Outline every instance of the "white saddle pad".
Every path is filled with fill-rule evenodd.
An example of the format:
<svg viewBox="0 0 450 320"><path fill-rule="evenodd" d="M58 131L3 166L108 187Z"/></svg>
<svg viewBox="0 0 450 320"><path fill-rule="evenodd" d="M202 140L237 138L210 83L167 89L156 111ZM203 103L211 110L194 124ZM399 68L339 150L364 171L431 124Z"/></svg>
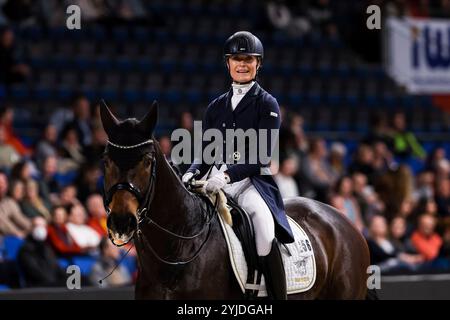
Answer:
<svg viewBox="0 0 450 320"><path fill-rule="evenodd" d="M295 242L285 245L289 248L289 252L281 244L280 249L282 254L286 277L288 295L307 291L314 285L316 277L316 264L313 249L310 241L307 235L304 231L292 218L288 217L288 220L294 235ZM225 237L233 270L237 280L243 293L248 289L259 289L258 297L263 297L267 296L265 285L264 276L262 277L260 286L255 285L256 279L250 279L247 282L247 265L241 244L233 230L223 219L219 214L221 224Z"/></svg>

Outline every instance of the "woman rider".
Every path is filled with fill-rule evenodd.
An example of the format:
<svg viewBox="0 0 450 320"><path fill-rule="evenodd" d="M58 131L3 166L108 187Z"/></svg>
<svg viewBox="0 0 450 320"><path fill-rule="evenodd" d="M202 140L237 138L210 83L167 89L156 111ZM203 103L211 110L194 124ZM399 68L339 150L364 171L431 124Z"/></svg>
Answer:
<svg viewBox="0 0 450 320"><path fill-rule="evenodd" d="M283 243L293 242L294 238L286 216L280 192L270 173L268 160L264 164L258 159L257 163L249 163L247 156L241 160L240 152L235 151L237 146L233 145L233 153L223 155L227 162L220 161L213 164L208 164L203 161L199 163L194 162L183 176L183 182L188 183L196 171L200 170L200 176L204 176L211 168L205 188L207 192L214 193L222 189L234 199L251 217L255 232L257 252L260 258L268 294L273 299L286 299L286 282L283 264L277 240ZM271 132L278 133L281 123L279 106L275 98L258 85L256 79L257 73L262 64L263 58L263 46L260 40L250 32L241 31L232 35L226 42L224 48L224 57L232 82L230 90L217 98L210 103L205 113L202 125L204 131L211 129L219 129L225 138L226 129L241 130L255 129L258 135L258 139L267 141L266 152L270 157L274 144ZM245 143L245 155L252 147L246 138ZM262 137L260 129L266 129L269 133ZM258 156L261 143L257 143L256 151ZM226 150L226 141L224 141L224 150Z"/></svg>

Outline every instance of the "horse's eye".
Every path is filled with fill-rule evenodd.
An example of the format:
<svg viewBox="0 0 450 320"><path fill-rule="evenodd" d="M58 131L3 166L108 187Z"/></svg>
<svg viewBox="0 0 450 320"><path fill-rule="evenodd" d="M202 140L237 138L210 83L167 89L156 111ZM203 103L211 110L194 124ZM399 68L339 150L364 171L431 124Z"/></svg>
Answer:
<svg viewBox="0 0 450 320"><path fill-rule="evenodd" d="M143 162L145 167L149 167L151 164L152 160L150 156L148 155L147 155L143 157Z"/></svg>
<svg viewBox="0 0 450 320"><path fill-rule="evenodd" d="M107 156L103 156L103 160L102 158L105 167L109 167L111 163L111 161Z"/></svg>

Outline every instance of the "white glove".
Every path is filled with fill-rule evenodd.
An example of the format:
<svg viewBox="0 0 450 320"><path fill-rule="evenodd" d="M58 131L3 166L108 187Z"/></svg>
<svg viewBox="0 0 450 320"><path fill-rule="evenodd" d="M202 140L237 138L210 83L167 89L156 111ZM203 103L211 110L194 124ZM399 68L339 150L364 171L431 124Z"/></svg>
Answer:
<svg viewBox="0 0 450 320"><path fill-rule="evenodd" d="M205 188L206 192L215 194L216 193L224 187L230 180L228 176L224 172L220 172L215 175L209 179L207 181Z"/></svg>
<svg viewBox="0 0 450 320"><path fill-rule="evenodd" d="M189 173L185 173L182 178L183 185L184 184L186 185L193 176L195 174L191 172L187 172Z"/></svg>

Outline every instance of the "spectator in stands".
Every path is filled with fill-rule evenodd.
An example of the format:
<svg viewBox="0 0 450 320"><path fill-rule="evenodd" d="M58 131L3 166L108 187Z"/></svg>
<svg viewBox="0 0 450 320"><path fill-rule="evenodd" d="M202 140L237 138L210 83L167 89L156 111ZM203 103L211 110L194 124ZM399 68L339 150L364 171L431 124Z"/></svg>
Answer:
<svg viewBox="0 0 450 320"><path fill-rule="evenodd" d="M299 193L296 181L293 177L295 176L298 170L298 162L296 157L292 156L282 160L280 170L274 177L275 180L279 188L281 196L284 198L295 197L299 196Z"/></svg>
<svg viewBox="0 0 450 320"><path fill-rule="evenodd" d="M47 201L39 196L38 184L33 180L28 180L25 184L25 196L23 200L20 204L23 214L29 218L39 217L37 216L43 217L47 221L51 221L51 216L50 212L51 204Z"/></svg>
<svg viewBox="0 0 450 320"><path fill-rule="evenodd" d="M450 162L446 159L442 159L438 162L437 167L435 173L435 179L436 181L448 178L449 176L450 178Z"/></svg>
<svg viewBox="0 0 450 320"><path fill-rule="evenodd" d="M55 254L50 246L46 241L47 237L47 224L45 219L41 217L35 217L32 221L32 231L25 241L19 252L18 259L21 269L25 278L26 285L29 287L43 287L64 286L66 282L66 274L59 264Z"/></svg>
<svg viewBox="0 0 450 320"><path fill-rule="evenodd" d="M331 169L326 160L327 154L327 148L323 139L317 138L319 139L312 139L310 145L310 149L307 156L304 159L301 164L301 178L299 185L304 196L317 199L324 202L336 178L333 174Z"/></svg>
<svg viewBox="0 0 450 320"><path fill-rule="evenodd" d="M92 133L92 143L84 148L83 153L86 159L86 162L99 164L101 161L104 153L108 138L105 132L102 127L94 127Z"/></svg>
<svg viewBox="0 0 450 320"><path fill-rule="evenodd" d="M60 196L60 200L59 204L68 208L70 206L80 204L80 202L77 198L77 190L75 186L70 184L65 186L61 189Z"/></svg>
<svg viewBox="0 0 450 320"><path fill-rule="evenodd" d="M42 168L45 159L51 156L57 156L58 152L57 145L57 138L58 136L56 128L54 125L48 124L45 128L43 137L38 143L36 147L35 153L35 157L38 167Z"/></svg>
<svg viewBox="0 0 450 320"><path fill-rule="evenodd" d="M377 178L374 185L375 190L385 205L385 215L388 220L391 220L400 210L400 206L405 199L411 199L413 186L413 176L409 167L405 165L401 165L394 170L389 170L384 174Z"/></svg>
<svg viewBox="0 0 450 320"><path fill-rule="evenodd" d="M99 182L100 176L101 178L102 173L97 163L86 163L81 167L76 184L78 192L78 198L81 202L85 202L90 194L102 192Z"/></svg>
<svg viewBox="0 0 450 320"><path fill-rule="evenodd" d="M412 244L407 231L407 223L405 218L401 216L397 216L392 219L389 227L391 236L391 241L395 248L399 252L403 252L413 254L417 254L416 250ZM423 259L420 260L423 261Z"/></svg>
<svg viewBox="0 0 450 320"><path fill-rule="evenodd" d="M172 143L169 136L162 136L159 138L159 142L162 153L163 153L168 161L171 161L171 157Z"/></svg>
<svg viewBox="0 0 450 320"><path fill-rule="evenodd" d="M361 215L364 222L368 222L371 218L373 216L377 214L381 214L384 212L385 206L383 202L379 198L378 194L374 191L373 187L367 184L367 178L364 174L360 173L354 173L352 176L353 190L353 194L359 206L361 211Z"/></svg>
<svg viewBox="0 0 450 320"><path fill-rule="evenodd" d="M0 70L3 70L0 74L0 83L12 84L12 83L26 80L31 73L29 66L24 62L24 55L22 50L18 47L13 30L8 27L0 27Z"/></svg>
<svg viewBox="0 0 450 320"><path fill-rule="evenodd" d="M83 254L86 252L81 248L80 248L69 233L66 226L67 220L67 213L66 209L62 206L56 206L52 208L52 220L48 227L48 240L50 244L58 256L65 257L70 257L70 256Z"/></svg>
<svg viewBox="0 0 450 320"><path fill-rule="evenodd" d="M83 146L91 145L92 139L92 132L90 120L91 116L90 102L85 96L81 95L75 98L72 105L73 113L73 118L71 122L66 123L63 129L63 133L66 130L75 130L79 143Z"/></svg>
<svg viewBox="0 0 450 320"><path fill-rule="evenodd" d="M440 250L439 257L443 260L447 262L447 270L449 270L450 268L450 220L446 219L444 223L444 228L443 235L442 240L443 238L443 244Z"/></svg>
<svg viewBox="0 0 450 320"><path fill-rule="evenodd" d="M72 205L69 209L68 221L66 225L69 233L79 247L85 250L95 250L99 244L101 239L97 232L86 224L86 213L84 207L81 205Z"/></svg>
<svg viewBox="0 0 450 320"><path fill-rule="evenodd" d="M60 149L60 155L64 160L65 166L64 171L78 170L83 163L85 162L85 158L83 154L83 148L79 141L78 135L76 129L70 126L66 126L62 133L62 139Z"/></svg>
<svg viewBox="0 0 450 320"><path fill-rule="evenodd" d="M441 147L438 147L433 149L433 150L428 156L426 160L425 169L427 171L433 171L433 172L437 171L439 162L444 159L446 159L446 156L445 149Z"/></svg>
<svg viewBox="0 0 450 320"><path fill-rule="evenodd" d="M24 238L28 234L31 229L31 223L29 219L25 217L20 209L19 205L12 199L6 195L8 188L8 182L7 177L4 173L0 173L0 235L12 235L20 238Z"/></svg>
<svg viewBox="0 0 450 320"><path fill-rule="evenodd" d="M97 232L101 237L107 237L106 213L103 202L103 199L101 195L97 193L93 193L87 198L86 205L89 217L87 224L89 226Z"/></svg>
<svg viewBox="0 0 450 320"><path fill-rule="evenodd" d="M305 134L304 129L304 120L302 116L298 114L294 114L290 120L290 125L289 130L293 133L294 137L294 143L293 148L295 148L291 151L297 151L301 153L298 156L305 154L308 149L308 140Z"/></svg>
<svg viewBox="0 0 450 320"><path fill-rule="evenodd" d="M346 169L344 161L346 156L347 150L344 144L339 142L335 142L331 144L330 150L329 161L331 169L333 173L337 178L341 177L346 174Z"/></svg>
<svg viewBox="0 0 450 320"><path fill-rule="evenodd" d="M373 145L378 142L382 142L390 149L392 145L392 137L393 133L389 126L385 113L376 113L371 117L370 122L370 129L368 135L361 142L368 145Z"/></svg>
<svg viewBox="0 0 450 320"><path fill-rule="evenodd" d="M416 183L415 188L413 195L415 200L419 200L425 198L429 198L433 197L434 193L435 174L433 171L429 170L423 170L416 175L416 180L415 178Z"/></svg>
<svg viewBox="0 0 450 320"><path fill-rule="evenodd" d="M445 217L450 218L450 178L446 178L448 179L441 179L437 181L435 198L434 199L437 206L437 211L439 216L441 217Z"/></svg>
<svg viewBox="0 0 450 320"><path fill-rule="evenodd" d="M396 112L393 117L393 127L394 131L393 136L393 148L394 154L403 160L407 159L412 156L417 157L421 159L425 159L426 155L425 151L415 136L412 132L407 131L405 114L402 112Z"/></svg>
<svg viewBox="0 0 450 320"><path fill-rule="evenodd" d="M416 220L412 215L414 207L413 201L411 199L407 198L402 201L399 207L399 210L397 214L392 217L394 217L398 216L404 218L406 223L406 232L407 236L410 236L414 230L414 227Z"/></svg>
<svg viewBox="0 0 450 320"><path fill-rule="evenodd" d="M42 182L41 185L45 185L49 195L49 199L51 203L56 203L59 201L58 196L60 189L60 183L57 178L58 172L58 160L56 156L47 156L43 162L40 181Z"/></svg>
<svg viewBox="0 0 450 320"><path fill-rule="evenodd" d="M361 214L361 211L357 201L356 200L353 195L353 183L350 177L344 176L337 181L334 193L342 198L345 211L343 212L360 232L362 233L365 227Z"/></svg>
<svg viewBox="0 0 450 320"><path fill-rule="evenodd" d="M438 254L443 242L441 237L435 232L436 222L436 218L429 214L424 214L419 217L417 230L413 233L411 237L411 241L418 253L422 256L425 261L432 261L437 258Z"/></svg>
<svg viewBox="0 0 450 320"><path fill-rule="evenodd" d="M387 146L384 142L379 141L372 144L373 148L374 156L373 161L374 175L377 176L382 174L388 170L388 169L393 168L395 164L393 160L393 157Z"/></svg>
<svg viewBox="0 0 450 320"><path fill-rule="evenodd" d="M377 215L371 219L369 226L369 236L367 240L370 252L371 259L371 263L379 266L382 273L391 273L403 271L413 271L418 270L422 261L421 256L413 255L397 251L395 245L388 239L388 229L386 220L383 216Z"/></svg>
<svg viewBox="0 0 450 320"><path fill-rule="evenodd" d="M14 180L10 182L10 188L9 186L8 196L12 199L17 203L19 204L23 201L25 194L25 187L24 183L20 180Z"/></svg>
<svg viewBox="0 0 450 320"><path fill-rule="evenodd" d="M358 172L363 174L367 176L369 184L373 184L375 170L373 166L374 158L374 153L372 148L368 145L364 144L360 144L356 152L354 160L349 168L349 173L354 173Z"/></svg>
<svg viewBox="0 0 450 320"><path fill-rule="evenodd" d="M37 169L31 161L26 160L22 160L14 165L11 171L11 180L21 180L25 185L29 180L33 180L33 176L37 176ZM40 196L46 200L44 201L49 201L49 193L46 185L41 179L35 181L39 182L38 183L38 187Z"/></svg>
<svg viewBox="0 0 450 320"><path fill-rule="evenodd" d="M15 164L19 161L21 157L19 153L14 149L15 148L7 143L6 142L6 134L4 126L0 126L0 170L4 170L9 172L13 166Z"/></svg>
<svg viewBox="0 0 450 320"><path fill-rule="evenodd" d="M311 26L313 31L320 31L321 34L326 35L333 35L333 36L337 34L337 28L334 19L334 12L331 7L330 0L310 0L306 11L309 22L310 20Z"/></svg>
<svg viewBox="0 0 450 320"><path fill-rule="evenodd" d="M15 133L13 128L14 114L14 109L9 105L0 108L0 126L4 128L5 132L5 138L4 142L10 145L22 156L26 156L30 155L31 151L21 140ZM0 66L0 70L4 70L1 68Z"/></svg>
<svg viewBox="0 0 450 320"><path fill-rule="evenodd" d="M100 244L100 256L98 260L93 267L92 272L90 277L92 283L98 283L102 287L108 287L121 286L125 285L130 284L132 279L130 273L124 265L118 265L119 260L121 253L120 249L114 246L109 239L103 238ZM98 280L105 278L100 284ZM116 266L118 267L112 272ZM109 276L106 278L104 277Z"/></svg>

